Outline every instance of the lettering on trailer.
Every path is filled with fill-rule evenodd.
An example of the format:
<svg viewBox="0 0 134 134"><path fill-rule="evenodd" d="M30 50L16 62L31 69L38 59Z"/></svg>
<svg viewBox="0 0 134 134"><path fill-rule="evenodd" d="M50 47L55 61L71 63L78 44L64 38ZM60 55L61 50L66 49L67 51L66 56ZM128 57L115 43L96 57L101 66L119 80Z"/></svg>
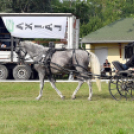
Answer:
<svg viewBox="0 0 134 134"><path fill-rule="evenodd" d="M53 31L54 28L58 29L58 31L61 31L62 30L62 26L60 25L48 24L50 25L36 25L35 23L35 25L32 23L28 24L23 22L24 23L20 23L16 25L16 29L17 28L21 30L28 30L26 29L33 30L34 28L37 29L45 29L51 31Z"/></svg>
<svg viewBox="0 0 134 134"><path fill-rule="evenodd" d="M21 17L16 16L18 17L10 16L12 17L3 16L2 19L7 29L11 34L13 37L24 38L45 38L60 39L64 39L65 37L66 28L67 22L66 24L67 18L68 17L60 17L56 16L52 17L39 17L41 16L33 17L29 16L23 17L19 16Z"/></svg>

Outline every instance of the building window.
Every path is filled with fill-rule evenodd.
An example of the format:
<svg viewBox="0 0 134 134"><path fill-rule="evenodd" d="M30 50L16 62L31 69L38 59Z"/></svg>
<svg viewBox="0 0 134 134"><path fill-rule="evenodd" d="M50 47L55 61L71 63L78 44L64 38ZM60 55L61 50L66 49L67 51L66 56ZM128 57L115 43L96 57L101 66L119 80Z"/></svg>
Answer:
<svg viewBox="0 0 134 134"><path fill-rule="evenodd" d="M133 46L125 46L125 57L126 59L131 57L133 54L134 51L133 48L134 50Z"/></svg>

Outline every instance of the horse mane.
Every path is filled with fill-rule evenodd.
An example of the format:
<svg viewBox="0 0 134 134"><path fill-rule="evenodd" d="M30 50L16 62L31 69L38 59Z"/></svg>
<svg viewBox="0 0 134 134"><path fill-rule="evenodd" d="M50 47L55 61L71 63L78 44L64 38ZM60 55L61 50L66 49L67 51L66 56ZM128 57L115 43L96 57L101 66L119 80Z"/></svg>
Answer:
<svg viewBox="0 0 134 134"><path fill-rule="evenodd" d="M35 50L39 50L46 51L50 48L49 47L45 47L42 45L40 45L31 41L23 41L19 43L23 45L23 46L28 45L32 50L33 48L33 52Z"/></svg>

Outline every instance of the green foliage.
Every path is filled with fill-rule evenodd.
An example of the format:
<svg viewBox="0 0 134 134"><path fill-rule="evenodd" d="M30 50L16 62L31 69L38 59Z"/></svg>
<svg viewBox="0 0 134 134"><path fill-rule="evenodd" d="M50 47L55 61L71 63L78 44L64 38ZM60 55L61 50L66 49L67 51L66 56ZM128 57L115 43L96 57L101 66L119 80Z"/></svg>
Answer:
<svg viewBox="0 0 134 134"><path fill-rule="evenodd" d="M30 12L30 13L35 12L39 13L39 12L43 13L41 12L50 12L52 11L51 4L51 0L37 0L39 1L35 0L1 0L0 3L1 7L0 8L1 12L15 12L19 13Z"/></svg>

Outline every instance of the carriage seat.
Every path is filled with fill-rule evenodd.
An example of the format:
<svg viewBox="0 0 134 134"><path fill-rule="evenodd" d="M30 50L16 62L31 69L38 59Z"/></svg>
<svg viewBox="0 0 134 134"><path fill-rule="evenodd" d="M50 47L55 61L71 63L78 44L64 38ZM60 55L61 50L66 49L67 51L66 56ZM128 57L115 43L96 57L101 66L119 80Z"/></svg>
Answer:
<svg viewBox="0 0 134 134"><path fill-rule="evenodd" d="M111 63L114 65L114 66L116 70L120 71L124 71L124 70L121 63L117 61L115 61Z"/></svg>
<svg viewBox="0 0 134 134"><path fill-rule="evenodd" d="M123 76L132 76L132 75L134 72L134 71L130 70L124 70L121 63L117 61L113 61L115 62L112 62L116 70L118 70L118 73L116 74Z"/></svg>

